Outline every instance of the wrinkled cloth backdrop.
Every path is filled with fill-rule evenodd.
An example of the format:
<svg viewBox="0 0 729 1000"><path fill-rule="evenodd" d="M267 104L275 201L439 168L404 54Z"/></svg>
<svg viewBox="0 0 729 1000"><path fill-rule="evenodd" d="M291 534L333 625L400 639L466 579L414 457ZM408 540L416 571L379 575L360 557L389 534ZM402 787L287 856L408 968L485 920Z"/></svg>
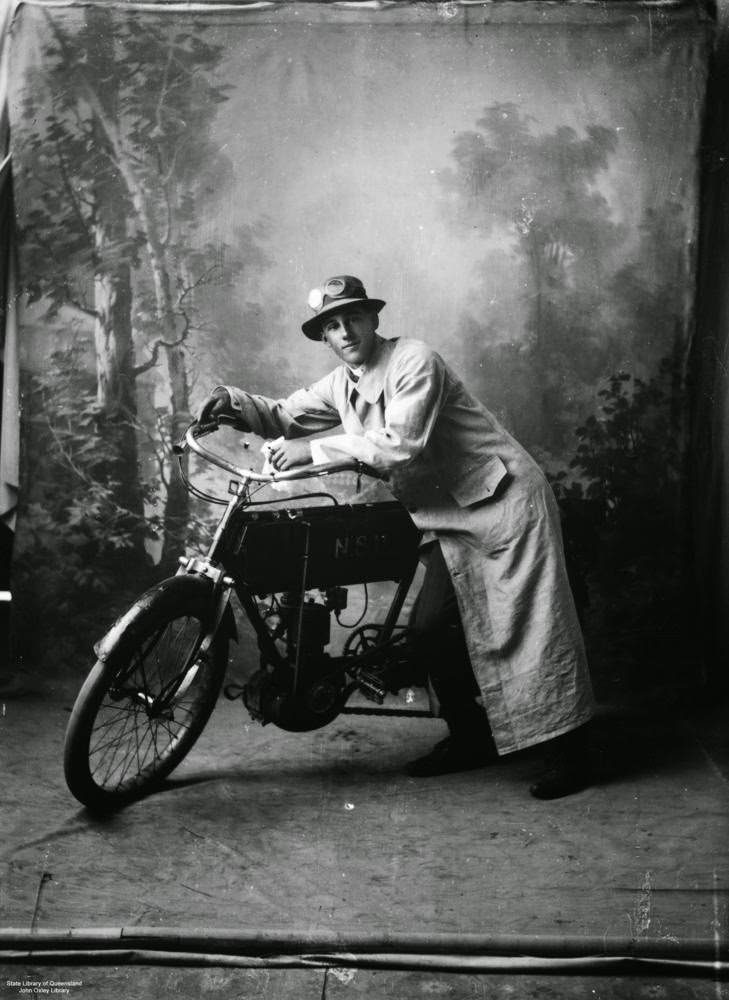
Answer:
<svg viewBox="0 0 729 1000"><path fill-rule="evenodd" d="M327 372L332 356L300 334L309 288L333 272L361 275L370 293L387 299L380 333L419 337L438 349L549 473L563 508L567 544L599 694L694 679L682 583L681 481L686 425L685 378L695 266L698 149L709 29L693 7L670 10L625 7L398 5L376 11L308 3L186 14L90 6L79 8L28 3L14 17L10 103L23 301L21 498L16 545L14 650L19 666L86 670L91 641L142 586L170 571L186 545L198 545L205 516L180 489L168 448L210 387L222 382L281 396Z"/></svg>

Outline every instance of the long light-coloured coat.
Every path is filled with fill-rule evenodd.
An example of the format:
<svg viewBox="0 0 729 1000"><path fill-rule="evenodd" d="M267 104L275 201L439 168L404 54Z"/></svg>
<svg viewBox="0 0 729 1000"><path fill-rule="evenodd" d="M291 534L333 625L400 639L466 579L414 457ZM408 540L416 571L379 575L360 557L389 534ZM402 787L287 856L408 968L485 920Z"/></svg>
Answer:
<svg viewBox="0 0 729 1000"><path fill-rule="evenodd" d="M508 753L557 736L585 723L592 714L593 700L583 641L566 573L557 503L538 465L481 404L470 395L437 353L420 341L407 338L384 340L378 336L374 352L356 383L344 364L306 389L296 391L286 399L274 400L227 386L234 406L252 432L263 437L297 437L341 426L343 432L317 439L317 447L329 461L351 456L384 473L394 494L405 504L417 526L440 543L455 588L470 655L498 751Z"/></svg>

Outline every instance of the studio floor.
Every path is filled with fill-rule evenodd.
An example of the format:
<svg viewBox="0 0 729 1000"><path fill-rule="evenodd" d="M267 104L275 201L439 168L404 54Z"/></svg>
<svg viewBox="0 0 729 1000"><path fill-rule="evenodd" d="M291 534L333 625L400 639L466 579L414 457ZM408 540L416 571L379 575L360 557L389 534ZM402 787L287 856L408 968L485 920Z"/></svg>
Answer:
<svg viewBox="0 0 729 1000"><path fill-rule="evenodd" d="M444 734L439 720L343 716L321 731L297 736L251 722L240 704L221 700L198 745L158 793L104 820L93 817L69 795L62 776L63 735L74 693L70 687L5 696L0 714L3 790L0 824L0 927L28 936L86 928L264 932L338 936L477 935L492 938L625 939L640 943L710 941L725 950L729 917L729 750L722 707L697 713L604 710L597 719L591 741L597 784L572 797L547 803L531 799L527 788L540 763L533 750L504 759L496 767L420 781L406 776L402 767ZM729 998L729 983L704 972L641 970L520 969L448 968L446 962L414 969L328 963L309 968L198 966L193 963L158 963L128 951L114 960L71 953L54 959L6 948L0 955L0 996L21 996L21 989L65 989L76 998L143 997L380 998L452 997ZM68 983L61 987L20 987L18 983Z"/></svg>

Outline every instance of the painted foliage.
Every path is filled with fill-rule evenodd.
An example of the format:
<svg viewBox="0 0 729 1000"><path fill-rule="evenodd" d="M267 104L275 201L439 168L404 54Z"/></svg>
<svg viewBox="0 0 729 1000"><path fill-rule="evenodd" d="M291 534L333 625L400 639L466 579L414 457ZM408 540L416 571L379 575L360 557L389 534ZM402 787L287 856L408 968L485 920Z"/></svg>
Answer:
<svg viewBox="0 0 729 1000"><path fill-rule="evenodd" d="M697 193L697 151L705 66L705 32L693 14L629 13L623 4L590 15L534 6L525 14L413 4L375 13L295 3L270 9L180 16L100 7L76 9L24 6L16 20L12 107L22 280L25 293L23 487L15 570L20 607L15 644L20 657L72 661L129 595L173 568L178 554L204 536L206 516L182 490L169 451L206 392L221 381L280 396L324 373L331 363L324 348L301 337L308 289L332 273L357 273L373 294L387 299L381 333L422 337L443 353L470 387L545 466L564 505L566 534L589 637L598 660L647 663L667 637L675 651L680 621L680 487L685 419L684 361L689 343ZM28 625L42 613L50 623L44 639Z"/></svg>

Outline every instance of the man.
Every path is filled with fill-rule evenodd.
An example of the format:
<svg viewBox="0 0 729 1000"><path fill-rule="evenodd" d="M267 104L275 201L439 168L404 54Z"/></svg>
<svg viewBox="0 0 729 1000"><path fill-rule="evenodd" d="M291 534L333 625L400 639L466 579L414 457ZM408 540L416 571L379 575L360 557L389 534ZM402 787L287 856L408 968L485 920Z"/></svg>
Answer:
<svg viewBox="0 0 729 1000"><path fill-rule="evenodd" d="M580 790L590 782L583 745L584 727L592 714L593 701L582 638L566 574L557 505L542 472L528 454L468 392L436 352L421 341L409 338L383 339L377 332L384 300L369 297L360 279L346 275L330 278L308 298L313 314L301 327L308 339L325 341L342 364L323 379L278 401L226 386L216 388L200 409L201 424L224 414L235 416L238 427L274 441L269 457L277 470L350 456L379 471L422 531L427 570L412 620L418 646L450 733L431 753L410 765L409 774L423 777L485 766L501 755L541 743L549 750L548 765L530 791L538 798L554 798ZM340 426L343 432L307 441L306 435Z"/></svg>

